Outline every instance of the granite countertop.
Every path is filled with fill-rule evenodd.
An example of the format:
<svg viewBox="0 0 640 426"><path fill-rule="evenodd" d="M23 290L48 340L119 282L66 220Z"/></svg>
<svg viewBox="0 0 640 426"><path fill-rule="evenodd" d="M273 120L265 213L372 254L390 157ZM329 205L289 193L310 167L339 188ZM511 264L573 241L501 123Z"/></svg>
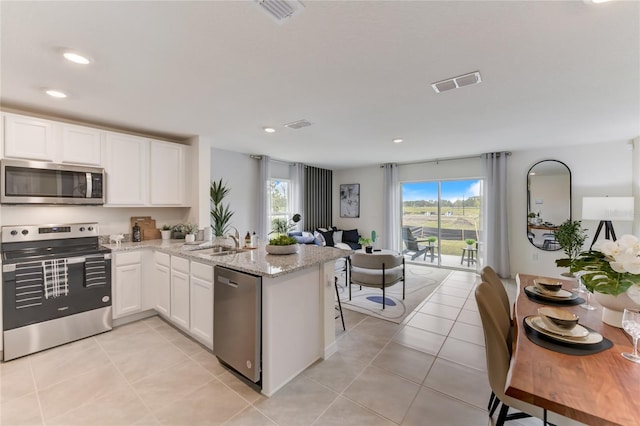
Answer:
<svg viewBox="0 0 640 426"><path fill-rule="evenodd" d="M353 252L331 247L321 247L313 245L300 245L299 253L288 255L272 255L267 253L263 245L240 253L218 256L212 256L198 251L202 249L209 248L214 244L206 242L201 244L185 244L183 240L148 240L150 241L121 243L118 247L114 244L103 244L103 246L111 249L113 253L142 249L151 249L172 255L180 256L204 263L223 266L240 271L271 278L281 276L285 274L344 257Z"/></svg>

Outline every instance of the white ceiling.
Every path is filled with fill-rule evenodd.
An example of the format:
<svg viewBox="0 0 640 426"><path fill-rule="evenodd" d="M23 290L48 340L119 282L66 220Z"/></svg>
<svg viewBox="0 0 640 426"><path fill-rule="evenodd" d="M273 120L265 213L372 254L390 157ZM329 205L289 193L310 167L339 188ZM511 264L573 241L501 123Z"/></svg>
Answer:
<svg viewBox="0 0 640 426"><path fill-rule="evenodd" d="M1 32L1 105L178 139L197 135L211 139L214 147L338 169L365 165L473 155L489 151L526 149L556 146L628 140L640 135L640 1L620 1L598 5L578 1L304 1L305 11L279 26L252 1L151 1L129 2L103 1L1 1L0 6ZM436 95L430 83L478 70L482 73L483 83ZM85 67L63 61L57 49L68 46L90 54L96 63ZM43 87L64 89L70 96L59 101L42 94ZM294 131L282 125L301 119L307 119L314 125ZM277 133L264 134L263 126L276 127ZM396 136L406 140L401 145L390 142Z"/></svg>

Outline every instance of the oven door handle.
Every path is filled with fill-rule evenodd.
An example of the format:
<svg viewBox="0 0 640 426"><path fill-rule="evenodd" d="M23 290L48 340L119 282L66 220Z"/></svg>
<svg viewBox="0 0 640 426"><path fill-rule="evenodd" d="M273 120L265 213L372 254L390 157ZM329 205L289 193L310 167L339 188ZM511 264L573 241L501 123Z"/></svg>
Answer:
<svg viewBox="0 0 640 426"><path fill-rule="evenodd" d="M74 264L85 263L86 259L85 257L69 257L71 258L67 258L67 264Z"/></svg>

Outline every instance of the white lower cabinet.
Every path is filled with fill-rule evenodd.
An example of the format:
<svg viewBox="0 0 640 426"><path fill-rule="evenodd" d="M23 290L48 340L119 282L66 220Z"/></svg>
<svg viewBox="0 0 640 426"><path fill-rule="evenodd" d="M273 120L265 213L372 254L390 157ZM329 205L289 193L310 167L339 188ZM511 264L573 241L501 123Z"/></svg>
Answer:
<svg viewBox="0 0 640 426"><path fill-rule="evenodd" d="M142 258L140 252L124 252L115 254L113 259L114 267L113 304L113 318L116 319L131 314L139 312L142 308Z"/></svg>
<svg viewBox="0 0 640 426"><path fill-rule="evenodd" d="M213 349L213 266L160 252L139 250L113 253L113 281L114 319L152 309L211 350Z"/></svg>
<svg viewBox="0 0 640 426"><path fill-rule="evenodd" d="M155 285L155 309L158 313L166 318L170 318L171 308L170 310L171 292L171 266L170 255L165 253L155 252L154 255L154 267L153 271L154 277L153 281Z"/></svg>
<svg viewBox="0 0 640 426"><path fill-rule="evenodd" d="M190 334L199 341L210 349L213 349L213 266L192 261L190 275L190 295L191 299L190 308Z"/></svg>
<svg viewBox="0 0 640 426"><path fill-rule="evenodd" d="M171 277L170 320L179 327L188 332L190 327L190 299L189 276L189 260L175 256L171 256Z"/></svg>

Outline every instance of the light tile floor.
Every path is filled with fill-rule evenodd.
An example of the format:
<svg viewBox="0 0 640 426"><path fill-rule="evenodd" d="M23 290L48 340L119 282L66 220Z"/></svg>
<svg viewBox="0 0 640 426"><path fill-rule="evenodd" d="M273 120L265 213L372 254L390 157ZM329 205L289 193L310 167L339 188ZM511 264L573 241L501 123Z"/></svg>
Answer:
<svg viewBox="0 0 640 426"><path fill-rule="evenodd" d="M491 425L486 408L490 392L486 374L482 330L472 291L478 280L476 274L455 270L437 290L399 325L345 310L346 333L336 321L338 352L329 359L315 363L272 397L266 398L243 383L222 366L212 354L156 316L116 328L111 332L49 350L0 365L0 425L207 425L221 424L245 426L262 425ZM542 424L537 419L511 425Z"/></svg>

